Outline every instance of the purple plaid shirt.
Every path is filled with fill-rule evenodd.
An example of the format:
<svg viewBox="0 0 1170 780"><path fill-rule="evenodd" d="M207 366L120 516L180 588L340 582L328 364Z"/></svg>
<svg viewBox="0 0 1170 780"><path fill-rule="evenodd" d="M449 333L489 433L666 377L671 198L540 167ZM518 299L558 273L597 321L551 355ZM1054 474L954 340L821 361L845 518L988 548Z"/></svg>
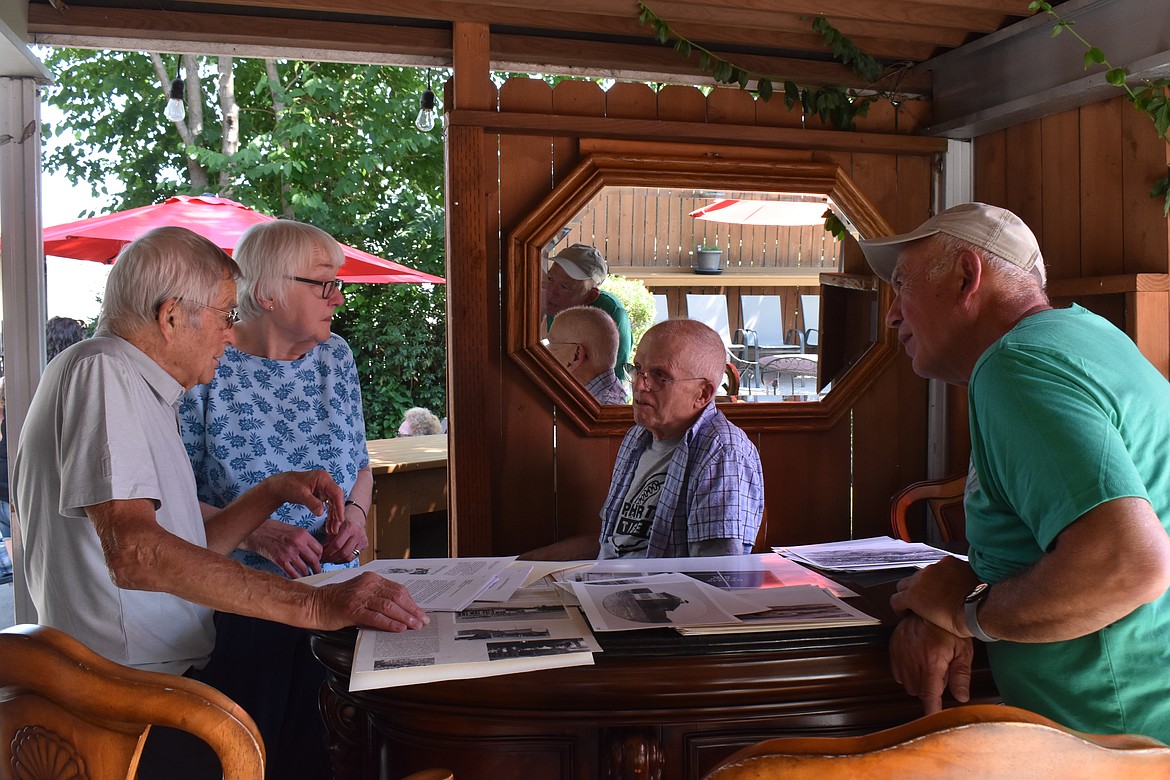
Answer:
<svg viewBox="0 0 1170 780"><path fill-rule="evenodd" d="M689 544L714 539L741 539L745 554L751 551L761 521L764 502L762 470L757 449L745 433L727 420L712 401L703 411L693 426L687 430L672 457L648 539L645 557L689 557ZM636 424L625 436L616 459L610 489L601 513L603 523L600 539L604 541L613 534L623 501L628 493L638 461L652 439L651 432Z"/></svg>
<svg viewBox="0 0 1170 780"><path fill-rule="evenodd" d="M622 405L630 401L623 385L612 370L606 370L592 379L586 386L586 390L598 400L599 404L605 405L609 404Z"/></svg>

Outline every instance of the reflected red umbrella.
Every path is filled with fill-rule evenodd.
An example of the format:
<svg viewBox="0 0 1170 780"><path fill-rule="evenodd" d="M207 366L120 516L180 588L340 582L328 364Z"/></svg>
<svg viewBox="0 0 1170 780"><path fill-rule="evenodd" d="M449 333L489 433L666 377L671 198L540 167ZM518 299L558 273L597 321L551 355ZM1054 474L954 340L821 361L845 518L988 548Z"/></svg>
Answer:
<svg viewBox="0 0 1170 780"><path fill-rule="evenodd" d="M230 254L244 231L252 225L277 219L229 199L204 195L200 196L175 196L161 203L108 214L43 229L44 251L46 255L109 263L113 263L122 247L152 229L164 226L186 227L210 240ZM338 276L345 281L367 283L445 283L443 278L413 269L342 244L345 260Z"/></svg>
<svg viewBox="0 0 1170 780"><path fill-rule="evenodd" d="M736 224L794 226L823 224L825 220L823 215L829 207L825 202L770 200L722 199L690 212L689 216L704 220Z"/></svg>

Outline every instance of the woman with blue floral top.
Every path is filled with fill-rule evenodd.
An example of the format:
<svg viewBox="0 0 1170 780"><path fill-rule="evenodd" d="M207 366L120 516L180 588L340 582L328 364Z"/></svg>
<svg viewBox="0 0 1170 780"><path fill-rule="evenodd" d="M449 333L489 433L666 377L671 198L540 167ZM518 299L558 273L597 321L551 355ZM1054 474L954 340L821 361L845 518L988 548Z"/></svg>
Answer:
<svg viewBox="0 0 1170 780"><path fill-rule="evenodd" d="M337 275L344 259L340 245L325 231L287 219L254 225L241 238L233 255L241 270L235 345L226 347L212 382L192 388L180 402L180 426L196 478L199 498L208 508L223 506L271 474L324 468L345 492L344 523L336 534L327 534L324 520L304 508L286 504L254 531L232 555L247 565L294 578L341 566L355 566L360 552L369 544L364 523L371 504L372 488L359 383L352 351L342 338L331 333L332 314L344 301ZM220 689L229 696L265 702L266 712L250 712L263 734L278 734L283 747L268 745L269 760L297 756L269 769L269 778L326 778L330 770L316 699L323 677L323 667L312 658L306 631L287 626L225 613L216 614L217 658L225 658L216 674L231 679Z"/></svg>

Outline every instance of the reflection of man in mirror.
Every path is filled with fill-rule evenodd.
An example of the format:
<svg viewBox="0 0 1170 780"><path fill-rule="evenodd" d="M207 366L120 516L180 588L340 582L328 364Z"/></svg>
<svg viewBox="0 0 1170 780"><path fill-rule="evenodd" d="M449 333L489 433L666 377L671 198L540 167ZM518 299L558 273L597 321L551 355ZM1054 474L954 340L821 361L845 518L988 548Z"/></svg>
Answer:
<svg viewBox="0 0 1170 780"><path fill-rule="evenodd" d="M628 394L612 368L618 352L619 338L617 327L611 318L599 309L587 306L579 306L564 310L555 317L549 330L547 346L559 363L603 405L628 403Z"/></svg>
<svg viewBox="0 0 1170 780"><path fill-rule="evenodd" d="M761 463L755 446L744 432L729 421L713 402L726 366L725 348L719 335L705 324L691 320L668 320L652 327L642 338L629 373L632 378L634 425L627 433L618 452L608 495L601 511L602 525L600 536L576 536L525 554L527 559L553 559L683 557L748 554L751 550L762 519L764 494Z"/></svg>
<svg viewBox="0 0 1170 780"><path fill-rule="evenodd" d="M553 317L568 308L579 306L590 306L606 312L613 320L618 330L619 342L614 368L619 379L624 378L624 366L629 358L632 342L629 317L622 302L611 293L599 289L608 275L608 265L597 248L584 244L574 244L548 259L542 284L542 309L547 318L546 326L551 326Z"/></svg>

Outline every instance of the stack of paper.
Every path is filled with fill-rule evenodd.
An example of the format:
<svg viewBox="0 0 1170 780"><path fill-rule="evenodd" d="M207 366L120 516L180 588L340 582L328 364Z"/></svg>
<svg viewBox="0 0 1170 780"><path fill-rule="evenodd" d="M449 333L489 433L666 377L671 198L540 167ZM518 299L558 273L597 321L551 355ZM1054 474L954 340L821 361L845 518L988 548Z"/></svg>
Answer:
<svg viewBox="0 0 1170 780"><path fill-rule="evenodd" d="M532 606L492 604L473 607L462 612L431 614L431 623L420 629L394 633L364 629L359 632L350 673L350 691L356 691L446 680L486 677L542 669L593 664L593 653L602 651L578 610L558 604Z"/></svg>
<svg viewBox="0 0 1170 780"><path fill-rule="evenodd" d="M781 548L773 548L776 552L794 561L829 571L865 571L912 567L922 567L938 561L951 554L922 543L910 543L889 537L874 537L865 539Z"/></svg>
<svg viewBox="0 0 1170 780"><path fill-rule="evenodd" d="M333 584L354 578L368 571L405 586L416 603L427 611L461 611L476 600L506 602L524 581L531 569L530 565L511 565L515 560L515 556L494 558L390 559L376 560L355 569L347 569L317 584Z"/></svg>

